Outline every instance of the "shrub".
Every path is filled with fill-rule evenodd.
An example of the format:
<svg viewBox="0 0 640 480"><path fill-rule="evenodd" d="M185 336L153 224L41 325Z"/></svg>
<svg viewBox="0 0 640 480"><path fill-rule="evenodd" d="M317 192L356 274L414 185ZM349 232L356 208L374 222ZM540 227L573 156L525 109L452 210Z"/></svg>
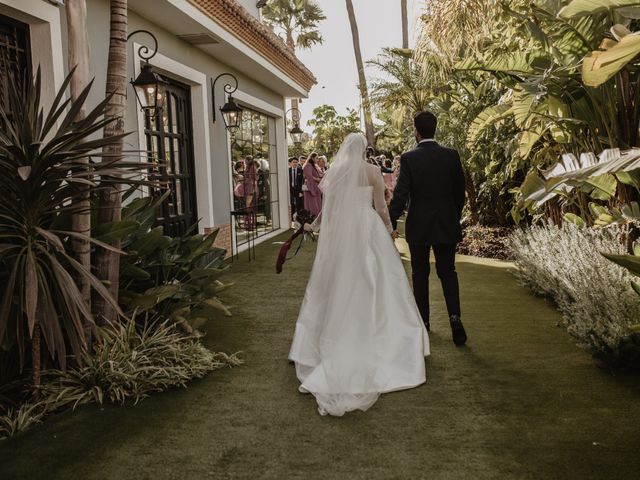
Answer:
<svg viewBox="0 0 640 480"><path fill-rule="evenodd" d="M469 255L486 258L502 259L503 260L509 259L509 250L507 245L507 241L512 229L504 227L490 227L479 225L472 225L465 228L463 233L464 237L462 242L458 246L458 254Z"/></svg>
<svg viewBox="0 0 640 480"><path fill-rule="evenodd" d="M587 349L598 359L613 365L637 365L640 361L640 337L629 328L640 319L640 302L630 286L632 277L629 272L606 259L600 253L624 254L625 247L610 230L583 228L567 223L560 228L552 225L538 226L514 232L509 239L509 246L518 269L517 277L537 294L551 297L556 303L563 316L564 324L571 335L578 340L579 345Z"/></svg>
<svg viewBox="0 0 640 480"><path fill-rule="evenodd" d="M40 422L46 411L45 403L39 402L37 403L25 404L17 408L11 408L7 411L6 415L0 416L0 439L11 437L18 433L26 430L32 426Z"/></svg>
<svg viewBox="0 0 640 480"><path fill-rule="evenodd" d="M213 370L240 365L241 361L237 356L211 352L200 342L200 336L184 334L170 321L157 324L138 321L134 319L125 324L118 323L100 329L101 342L97 344L93 355L86 354L81 365L67 370L49 370L43 372L43 383L39 390L39 401L9 409L6 415L0 417L0 438L14 435L38 422L47 414L90 403L123 403L128 400L137 403L151 393L163 391L175 387L186 387L188 381L203 377Z"/></svg>
<svg viewBox="0 0 640 480"><path fill-rule="evenodd" d="M242 363L235 355L231 356L221 353L213 353L204 347L197 336L181 333L170 321L158 324L144 322L141 327L133 320L125 324L117 324L101 329L102 342L96 345L94 355L87 355L81 367L67 371L53 370L45 372L41 394L57 408L71 402L74 406L94 402L102 404L105 400L114 403L123 403L127 400L138 402L150 393L163 391L173 387L186 387L188 380L204 377L207 373L225 366L234 366Z"/></svg>
<svg viewBox="0 0 640 480"><path fill-rule="evenodd" d="M129 314L135 312L148 314L153 318L170 319L188 333L199 327L212 317L218 315L232 316L219 297L220 293L231 286L223 284L219 279L227 270L223 263L227 251L213 246L218 230L205 235L189 234L174 238L164 235L162 227L154 227L155 212L165 197L144 197L132 201L123 210L122 220L113 224L98 226L95 232L101 240L106 241L118 234L122 242L121 248L126 254L121 257L120 290L119 298L123 309Z"/></svg>

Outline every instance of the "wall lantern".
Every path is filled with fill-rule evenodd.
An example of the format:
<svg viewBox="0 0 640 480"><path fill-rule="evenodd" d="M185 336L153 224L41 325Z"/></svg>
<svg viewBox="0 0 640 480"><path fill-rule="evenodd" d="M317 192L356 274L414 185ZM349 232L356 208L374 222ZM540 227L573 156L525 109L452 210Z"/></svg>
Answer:
<svg viewBox="0 0 640 480"><path fill-rule="evenodd" d="M227 76L232 78L235 84L235 87L229 83L224 85L224 93L229 95L225 104L220 109L225 125L225 127L229 132L234 133L239 127L241 123L243 110L235 101L232 95L238 88L238 81L236 77L229 73L222 73L211 82L211 89L213 108L213 123L216 123L216 112L215 89L215 85L220 78L224 76Z"/></svg>
<svg viewBox="0 0 640 480"><path fill-rule="evenodd" d="M148 35L153 39L154 47L152 51L147 46L141 46L138 50L138 56L145 60L140 73L135 80L133 78L130 82L134 89L135 94L142 111L147 112L152 115L163 108L165 99L164 88L168 83L159 74L155 72L149 62L152 57L156 55L158 48L158 43L156 37L150 32L146 30L137 30L127 35L127 41L132 36L138 33L144 33Z"/></svg>
<svg viewBox="0 0 640 480"><path fill-rule="evenodd" d="M304 131L300 127L299 123L301 114L297 108L293 107L286 112L285 117L289 112L293 112L292 113L293 128L289 132L292 140L295 146L298 147L302 144L302 138L304 135Z"/></svg>

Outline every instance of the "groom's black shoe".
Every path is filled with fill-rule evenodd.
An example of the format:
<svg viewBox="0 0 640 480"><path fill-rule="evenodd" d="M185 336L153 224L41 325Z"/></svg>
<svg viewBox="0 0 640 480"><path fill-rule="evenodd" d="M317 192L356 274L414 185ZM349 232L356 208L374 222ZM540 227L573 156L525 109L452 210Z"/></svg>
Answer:
<svg viewBox="0 0 640 480"><path fill-rule="evenodd" d="M453 342L458 346L461 346L465 344L467 340L467 336L459 315L451 315L450 318L450 326L451 324Z"/></svg>

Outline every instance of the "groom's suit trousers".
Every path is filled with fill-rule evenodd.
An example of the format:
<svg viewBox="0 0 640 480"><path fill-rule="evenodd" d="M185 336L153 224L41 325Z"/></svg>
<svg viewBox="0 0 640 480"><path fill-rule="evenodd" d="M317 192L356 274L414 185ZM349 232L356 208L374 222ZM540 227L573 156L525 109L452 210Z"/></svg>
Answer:
<svg viewBox="0 0 640 480"><path fill-rule="evenodd" d="M410 245L410 249L412 268L412 275L414 295L417 305L424 322L429 322L429 291L428 280L430 272L430 251L433 247L436 266L436 271L441 283L449 315L461 315L458 278L455 268L455 258L456 246L452 244L430 245Z"/></svg>

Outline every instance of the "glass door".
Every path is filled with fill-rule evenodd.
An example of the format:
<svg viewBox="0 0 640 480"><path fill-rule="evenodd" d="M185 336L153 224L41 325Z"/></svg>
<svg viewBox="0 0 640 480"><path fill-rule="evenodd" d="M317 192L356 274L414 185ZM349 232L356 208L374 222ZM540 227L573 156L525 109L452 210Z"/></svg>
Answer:
<svg viewBox="0 0 640 480"><path fill-rule="evenodd" d="M169 83L165 90L165 107L154 116L146 116L146 128L147 148L150 153L150 160L157 165L151 173L151 177L160 182L160 186L154 190L153 194L159 196L170 192L162 205L155 223L164 227L164 234L171 236L180 236L192 230L197 234L197 215L194 173L193 140L191 118L190 87L166 78Z"/></svg>

